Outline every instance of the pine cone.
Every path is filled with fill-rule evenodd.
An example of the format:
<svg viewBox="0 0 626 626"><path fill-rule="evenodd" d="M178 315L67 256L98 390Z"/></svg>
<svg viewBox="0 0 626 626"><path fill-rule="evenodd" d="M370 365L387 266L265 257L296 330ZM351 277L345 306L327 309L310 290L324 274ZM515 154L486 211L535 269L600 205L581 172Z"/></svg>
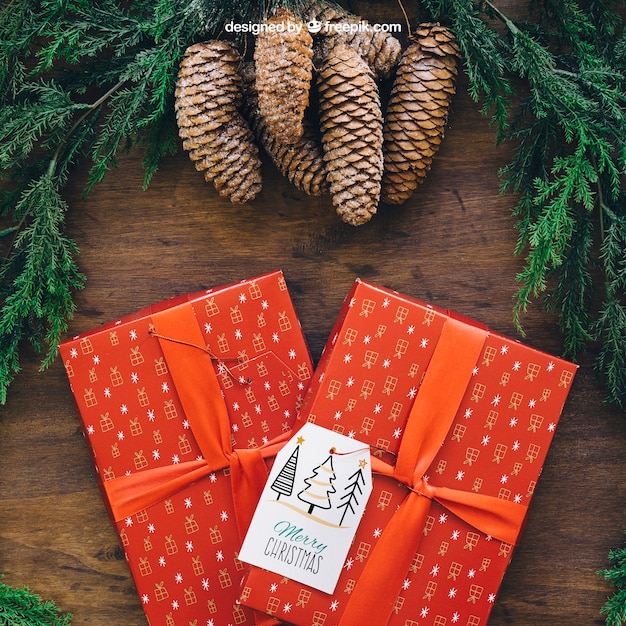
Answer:
<svg viewBox="0 0 626 626"><path fill-rule="evenodd" d="M202 171L206 180L212 182L220 194L234 203L244 203L254 198L262 187L260 157L252 133L238 110L241 100L241 79L238 73L238 67L241 62L240 55L232 44L220 40L191 45L186 51L180 66L175 93L175 108L179 134L183 141L183 146L198 171Z"/></svg>
<svg viewBox="0 0 626 626"><path fill-rule="evenodd" d="M408 47L399 64L386 111L383 148L385 161L382 188L382 200L387 203L401 204L409 198L427 174L444 135L451 98L455 91L455 82L459 49L453 34L446 28L438 24L423 24L415 32L415 42Z"/></svg>
<svg viewBox="0 0 626 626"><path fill-rule="evenodd" d="M257 37L254 52L254 58L256 66L256 87L261 115L265 118L268 130L281 143L292 143L301 137L304 131L302 121L309 102L309 92L312 78L313 62L312 38L303 22L287 9L281 8L265 23L272 28L261 31Z"/></svg>
<svg viewBox="0 0 626 626"><path fill-rule="evenodd" d="M343 43L355 49L371 67L377 79L384 79L389 77L400 59L402 52L401 42L386 31L375 30L373 26L359 16L355 15L327 2L315 0L306 8L306 20L320 22L322 26L321 35L315 48L315 60L317 66L326 57L332 48L339 43ZM337 30L336 26L347 24L355 26L351 31ZM331 26L326 30L327 22Z"/></svg>
<svg viewBox="0 0 626 626"><path fill-rule="evenodd" d="M383 163L382 152L382 117L378 89L372 71L356 50L343 44L338 44L326 57L319 72L318 83L320 106L320 120L327 173L333 203L342 220L353 225L359 225L368 221L376 212L379 199Z"/></svg>
<svg viewBox="0 0 626 626"><path fill-rule="evenodd" d="M289 144L280 142L268 129L266 119L259 114L258 97L255 86L255 69L253 61L243 64L241 72L243 83L244 106L243 112L258 140L279 170L293 184L299 189L309 195L318 196L328 192L328 187L320 137L317 128L305 118L303 122L304 130L303 135L296 142Z"/></svg>

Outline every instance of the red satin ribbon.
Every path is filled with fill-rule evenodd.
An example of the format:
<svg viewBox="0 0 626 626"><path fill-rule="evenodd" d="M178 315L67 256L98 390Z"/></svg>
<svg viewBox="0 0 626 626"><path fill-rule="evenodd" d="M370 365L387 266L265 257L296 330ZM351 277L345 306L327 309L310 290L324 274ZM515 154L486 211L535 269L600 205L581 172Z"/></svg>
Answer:
<svg viewBox="0 0 626 626"><path fill-rule="evenodd" d="M395 468L373 457L371 470L394 477L409 487L409 493L391 519L378 541L351 595L340 621L340 626L353 626L357 624L387 624L403 581L421 541L423 527L434 499L449 510L482 532L512 544L516 542L526 511L526 507L498 498L449 488L433 486L424 479L424 475L439 451L454 419L487 336L487 331L449 318L445 324L411 412L404 432Z"/></svg>

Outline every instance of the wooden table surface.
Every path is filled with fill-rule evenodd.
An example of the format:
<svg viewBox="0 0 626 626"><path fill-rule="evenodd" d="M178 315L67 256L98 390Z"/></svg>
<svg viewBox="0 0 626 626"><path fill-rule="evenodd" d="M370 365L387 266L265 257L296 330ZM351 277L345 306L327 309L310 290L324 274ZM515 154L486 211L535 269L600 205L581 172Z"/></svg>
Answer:
<svg viewBox="0 0 626 626"><path fill-rule="evenodd" d="M494 131L467 94L467 80L462 76L452 106L447 134L428 177L411 201L401 208L382 206L370 224L356 228L340 223L328 198L308 198L293 188L266 159L262 194L249 206L234 206L221 199L196 171L184 152L167 159L146 192L142 190L141 152L132 151L85 200L80 196L86 180L85 166L75 173L65 195L69 202L68 233L80 247L79 265L88 278L86 288L75 297L78 309L67 336L79 333L166 298L238 280L278 268L283 269L314 360L318 358L345 295L357 276L466 314L518 339L512 319L513 296L522 261L513 254L517 234L511 212L516 198L500 195L497 171L511 155L507 146L495 148ZM103 504L61 360L39 373L39 356L24 349L21 371L0 411L0 570L7 585L28 587L74 614L74 624L139 626L146 623L129 571ZM593 353L583 359L534 498L525 530L493 610L490 626L509 624L549 626L604 624L599 608L614 590L595 573L607 565L608 550L623 544L626 525L626 414L603 403L604 391L592 368ZM560 355L563 342L554 320L536 302L524 318L527 344ZM398 11L372 2L370 19L400 18Z"/></svg>

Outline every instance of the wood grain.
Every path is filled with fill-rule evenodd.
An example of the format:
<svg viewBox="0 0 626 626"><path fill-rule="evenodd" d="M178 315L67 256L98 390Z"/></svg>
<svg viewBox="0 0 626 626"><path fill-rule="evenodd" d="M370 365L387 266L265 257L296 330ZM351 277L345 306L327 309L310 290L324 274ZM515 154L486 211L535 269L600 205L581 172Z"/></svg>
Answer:
<svg viewBox="0 0 626 626"><path fill-rule="evenodd" d="M447 133L429 176L406 207L380 207L379 214L367 225L356 228L340 223L328 198L308 198L291 187L266 160L264 167L264 190L253 204L239 208L221 200L182 152L166 161L147 191L142 191L141 152L136 150L120 158L119 165L85 200L81 196L87 175L84 167L75 174L65 196L69 202L68 233L80 246L80 265L89 282L76 299L78 310L69 333L76 334L170 296L219 285L278 268L284 271L314 359L318 358L343 299L357 275L475 318L518 339L512 320L512 299L523 260L512 255L517 236L511 211L516 198L500 195L497 171L510 157L509 147L494 147L494 132L467 94L467 83L462 79L453 102ZM107 517L61 362L57 360L48 371L38 372L39 356L24 348L21 372L0 412L0 569L7 584L30 587L74 614L74 624L142 626L146 622L114 530ZM550 626L604 624L599 609L612 589L594 573L607 565L607 551L623 543L626 520L626 415L603 403L604 390L592 370L592 353L583 360L539 484L525 531L494 607L490 626L510 624ZM554 320L535 303L524 319L527 343L558 355L563 345ZM361 2L357 8L363 15L370 8L374 19L399 19L399 11L374 2Z"/></svg>

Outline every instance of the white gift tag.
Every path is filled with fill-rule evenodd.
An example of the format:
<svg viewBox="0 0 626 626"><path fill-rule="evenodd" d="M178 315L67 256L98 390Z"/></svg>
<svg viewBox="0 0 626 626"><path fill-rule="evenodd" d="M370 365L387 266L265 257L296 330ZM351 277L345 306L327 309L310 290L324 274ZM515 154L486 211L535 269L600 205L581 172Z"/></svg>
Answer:
<svg viewBox="0 0 626 626"><path fill-rule="evenodd" d="M307 422L278 453L239 554L240 560L287 577L327 593L333 593L372 488L369 445Z"/></svg>

